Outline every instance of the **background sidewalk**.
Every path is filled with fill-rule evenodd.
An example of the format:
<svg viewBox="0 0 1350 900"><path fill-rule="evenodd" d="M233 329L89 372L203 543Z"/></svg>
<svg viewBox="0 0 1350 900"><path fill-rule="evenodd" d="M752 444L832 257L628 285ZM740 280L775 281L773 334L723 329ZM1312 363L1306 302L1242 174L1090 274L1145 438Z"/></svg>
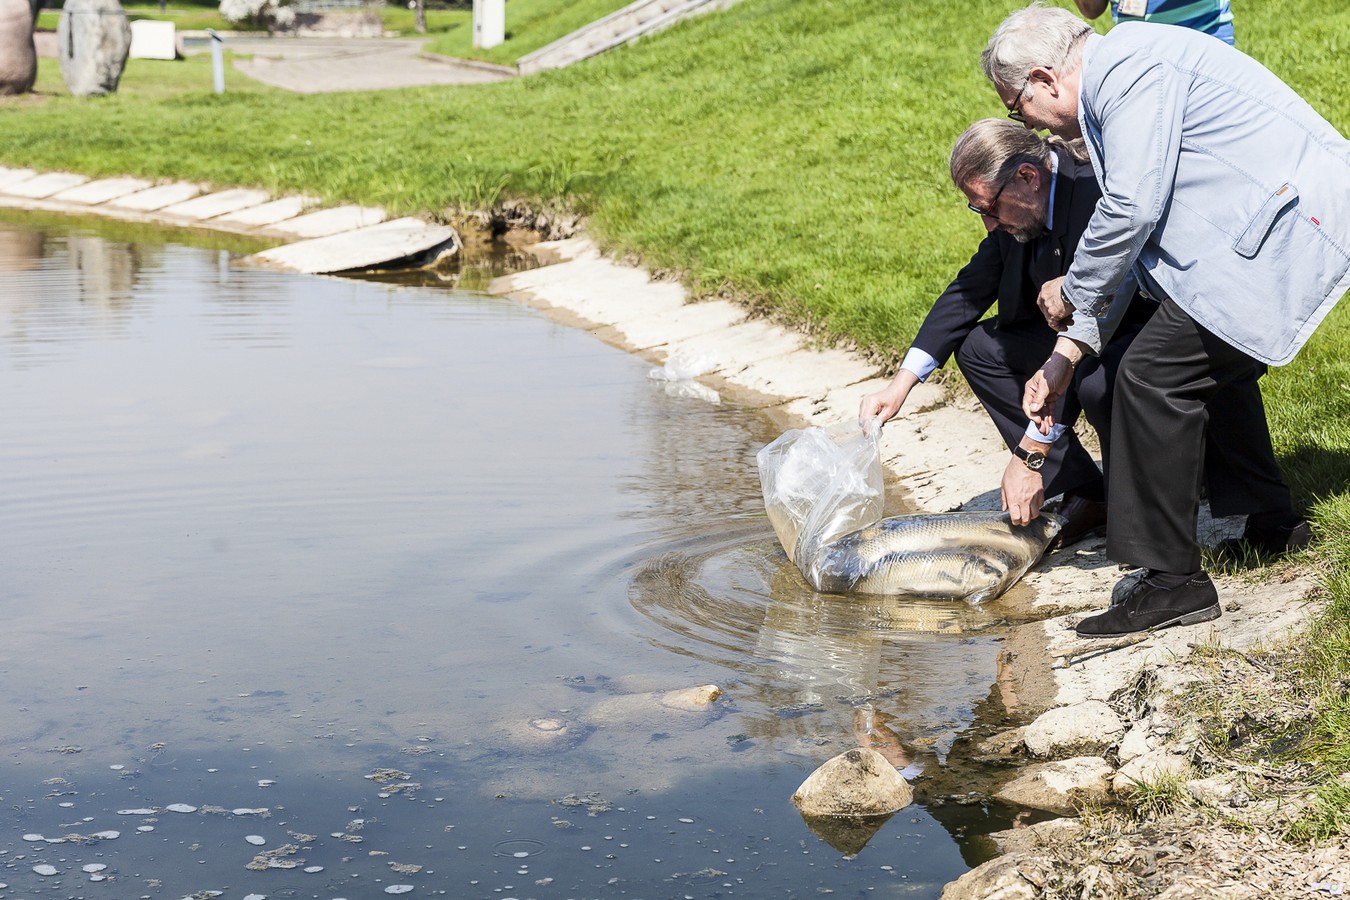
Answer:
<svg viewBox="0 0 1350 900"><path fill-rule="evenodd" d="M489 83L515 77L510 68L483 63L432 57L420 53L425 39L373 38L273 37L246 35L223 36L223 49L236 54L251 55L253 59L235 59L232 65L235 69L265 84L304 94L327 92L373 90L432 85ZM193 41L186 46L186 52L193 55L210 51L210 44Z"/></svg>

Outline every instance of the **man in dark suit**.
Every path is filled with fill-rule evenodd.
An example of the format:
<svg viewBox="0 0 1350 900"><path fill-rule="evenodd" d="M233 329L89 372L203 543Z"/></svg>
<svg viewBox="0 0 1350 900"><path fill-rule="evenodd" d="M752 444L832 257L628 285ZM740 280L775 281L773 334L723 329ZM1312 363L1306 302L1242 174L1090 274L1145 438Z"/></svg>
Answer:
<svg viewBox="0 0 1350 900"><path fill-rule="evenodd" d="M1104 319L1078 318L1071 327L1073 337L1096 352L1077 365L1072 389L1063 396L1053 433L1043 436L1022 410L1023 387L1054 348L1057 336L1036 305L1040 286L1068 272L1071 257L1101 195L1093 170L1062 142L1050 142L1013 121L989 119L975 123L958 139L951 156L951 176L989 232L972 258L935 302L890 386L862 398L860 418L896 416L912 388L955 354L957 364L1013 454L1002 478L1003 505L1018 523L1034 519L1046 497L1065 495L1060 511L1067 521L1052 549L1103 531L1106 523L1105 482L1101 471L1071 428L1081 409L1098 433L1102 448L1109 448L1112 387L1119 359L1157 305L1130 290L1115 300ZM996 302L997 315L980 321Z"/></svg>

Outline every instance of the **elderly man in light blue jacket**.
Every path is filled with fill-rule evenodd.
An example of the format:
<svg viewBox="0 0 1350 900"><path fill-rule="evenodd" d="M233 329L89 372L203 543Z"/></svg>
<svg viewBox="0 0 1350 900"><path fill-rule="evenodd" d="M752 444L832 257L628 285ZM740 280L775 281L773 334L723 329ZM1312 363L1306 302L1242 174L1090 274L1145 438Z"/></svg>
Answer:
<svg viewBox="0 0 1350 900"><path fill-rule="evenodd" d="M1308 543L1307 525L1294 510L1274 457L1257 381L1267 366L1288 363L1350 286L1350 143L1275 75L1237 50L1187 28L1126 22L1102 37L1066 10L1034 6L1010 14L990 40L981 63L1012 118L1067 138L1084 137L1103 191L1065 279L1045 284L1039 304L1057 331L1075 316L1100 316L1122 283L1132 278L1162 305L1124 357L1116 384L1107 555L1140 568L1117 584L1109 609L1078 624L1082 636L1103 637L1218 618L1217 591L1202 567L1195 529L1202 475L1207 476L1215 515L1249 514L1244 539L1262 550L1289 550ZM1027 414L1044 423L1086 348L1062 335L1053 354L1027 388ZM1217 435L1211 420L1231 423Z"/></svg>

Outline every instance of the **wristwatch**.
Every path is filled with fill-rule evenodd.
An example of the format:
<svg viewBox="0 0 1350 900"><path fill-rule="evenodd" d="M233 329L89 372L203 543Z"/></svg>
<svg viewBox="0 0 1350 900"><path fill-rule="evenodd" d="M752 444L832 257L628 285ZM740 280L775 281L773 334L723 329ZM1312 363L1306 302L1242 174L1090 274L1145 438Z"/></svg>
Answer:
<svg viewBox="0 0 1350 900"><path fill-rule="evenodd" d="M1019 445L1013 447L1013 454L1021 459L1027 468L1033 471L1039 471L1044 465L1047 459L1046 454L1040 451L1034 450L1027 450Z"/></svg>

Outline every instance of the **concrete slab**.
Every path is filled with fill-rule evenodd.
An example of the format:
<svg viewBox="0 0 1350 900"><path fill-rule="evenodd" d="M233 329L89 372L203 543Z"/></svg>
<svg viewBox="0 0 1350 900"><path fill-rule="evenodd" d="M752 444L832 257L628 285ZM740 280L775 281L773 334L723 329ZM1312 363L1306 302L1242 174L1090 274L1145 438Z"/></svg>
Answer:
<svg viewBox="0 0 1350 900"><path fill-rule="evenodd" d="M151 187L152 183L145 180L125 177L101 179L73 187L53 195L50 199L67 202L97 205Z"/></svg>
<svg viewBox="0 0 1350 900"><path fill-rule="evenodd" d="M5 189L6 193L16 196L38 199L45 198L64 190L86 183L89 179L85 176L72 173L50 172L31 177L9 185Z"/></svg>
<svg viewBox="0 0 1350 900"><path fill-rule="evenodd" d="M275 226L273 230L300 238L317 238L378 224L385 220L387 214L381 209L356 206L344 206L319 211L288 220L283 225Z"/></svg>
<svg viewBox="0 0 1350 900"><path fill-rule="evenodd" d="M591 322L622 327L623 322L674 311L682 307L685 301L684 289L675 282L653 282L643 271L617 265L608 260L596 258L582 258L541 269L531 270L511 277L510 284L517 290L531 291L546 283L549 287L549 302L552 306L564 308Z"/></svg>
<svg viewBox="0 0 1350 900"><path fill-rule="evenodd" d="M271 267L308 274L318 274L368 268L431 250L450 241L459 241L455 231L447 226L431 225L415 218L404 218L331 236L303 241L271 249L254 255L250 259Z"/></svg>
<svg viewBox="0 0 1350 900"><path fill-rule="evenodd" d="M705 301L686 304L675 310L658 316L627 321L618 329L630 349L641 351L662 349L671 344L689 340L700 335L721 331L746 321L746 312L742 307L723 301Z"/></svg>
<svg viewBox="0 0 1350 900"><path fill-rule="evenodd" d="M715 361L715 372L734 384L739 384L735 376L753 363L772 357L784 355L802 349L802 339L800 335L787 332L763 320L753 320L716 332L694 336L682 341L671 341L666 348L668 357L677 354L688 359L706 359Z"/></svg>
<svg viewBox="0 0 1350 900"><path fill-rule="evenodd" d="M847 353L837 350L801 350L782 356L776 356L753 363L735 375L733 382L757 393L789 398L797 398L819 395L823 385L854 385L875 377L879 374L879 367L868 364Z"/></svg>
<svg viewBox="0 0 1350 900"><path fill-rule="evenodd" d="M230 189L200 196L161 208L160 213L198 220L208 219L264 203L271 198L266 191L242 189Z"/></svg>
<svg viewBox="0 0 1350 900"><path fill-rule="evenodd" d="M812 426L827 427L856 418L861 398L866 394L875 392L885 387L891 379L884 377L876 377L864 381L836 386L822 382L817 389L785 404L781 409L787 416L804 422ZM899 432L897 423L944 404L950 399L945 388L929 384L919 384L912 390L906 403L897 417L883 429L882 438L883 454L897 455L901 448L893 443L891 436Z"/></svg>
<svg viewBox="0 0 1350 900"><path fill-rule="evenodd" d="M257 226L268 226L294 218L302 213L308 208L318 203L317 199L305 197L285 197L251 207L224 214L212 221Z"/></svg>
<svg viewBox="0 0 1350 900"><path fill-rule="evenodd" d="M201 187L195 184L179 182L156 186L112 200L107 205L122 208L146 211L156 211L168 206L185 201L201 193Z"/></svg>
<svg viewBox="0 0 1350 900"><path fill-rule="evenodd" d="M8 168L0 167L0 190L7 190L9 186L19 183L32 178L36 175L36 170L24 168Z"/></svg>

